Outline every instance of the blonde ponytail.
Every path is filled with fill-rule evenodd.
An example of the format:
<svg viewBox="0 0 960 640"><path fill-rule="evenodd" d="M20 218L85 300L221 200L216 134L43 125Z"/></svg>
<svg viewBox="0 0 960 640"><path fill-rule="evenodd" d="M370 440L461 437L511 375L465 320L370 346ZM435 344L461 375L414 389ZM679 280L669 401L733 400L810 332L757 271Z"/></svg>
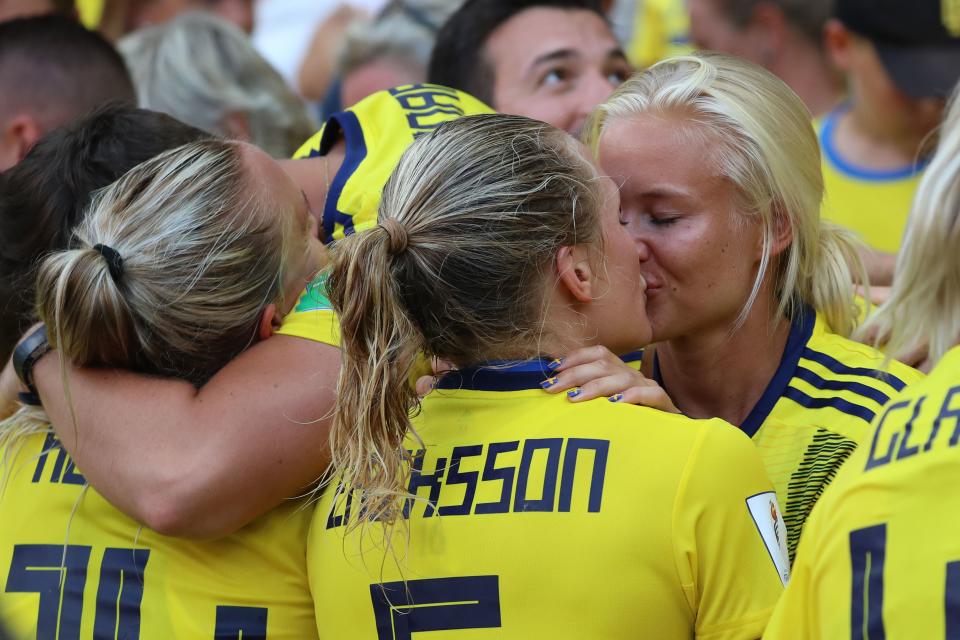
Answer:
<svg viewBox="0 0 960 640"><path fill-rule="evenodd" d="M241 155L253 149L234 142L207 140L178 147L134 168L113 184L96 193L83 220L75 230L71 249L50 254L38 267L36 294L37 315L47 326L49 341L58 350L68 402L65 366L108 366L179 378L200 385L253 341L263 308L274 301L281 304L288 256L303 250L306 238L294 234L293 214L278 208L294 203L274 203L258 197ZM0 425L0 445L30 433L49 430L45 414L35 408L23 408Z"/></svg>
<svg viewBox="0 0 960 640"><path fill-rule="evenodd" d="M338 244L327 284L330 297L339 315L343 364L339 376L337 409L331 434L332 467L343 471L340 481L343 486L364 488L363 511L370 520L392 522L398 518L408 477L407 456L402 444L407 434L412 432L409 413L419 403L416 394L407 382L418 352L424 348L424 338L407 315L393 270L394 257L406 247L398 247L394 237L406 233L400 222L390 219L394 235L381 225Z"/></svg>
<svg viewBox="0 0 960 640"><path fill-rule="evenodd" d="M327 285L328 297L340 317L342 361L338 398L330 438L334 472L341 478L333 508L344 505L349 529L377 521L390 533L409 499L410 455L404 448L404 438L415 435L409 418L418 401L406 378L419 351L463 367L489 360L525 359L537 355L544 330L543 313L549 274L559 247L600 242L599 199L595 171L569 136L543 123L517 116L487 115L459 118L417 139L405 153L384 189L379 210L380 224L370 231L346 237L333 248Z"/></svg>

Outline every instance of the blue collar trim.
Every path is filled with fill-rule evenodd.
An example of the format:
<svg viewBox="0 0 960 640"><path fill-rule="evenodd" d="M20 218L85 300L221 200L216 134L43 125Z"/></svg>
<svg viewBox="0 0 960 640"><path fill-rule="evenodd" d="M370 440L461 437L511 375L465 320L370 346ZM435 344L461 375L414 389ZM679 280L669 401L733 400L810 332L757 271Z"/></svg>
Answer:
<svg viewBox="0 0 960 640"><path fill-rule="evenodd" d="M556 374L547 366L553 358L542 357L525 361L491 361L474 366L448 372L438 379L435 389L456 390L462 389L488 391L517 391L531 389L542 389L541 382ZM643 349L619 356L626 363L635 362L642 359Z"/></svg>
<svg viewBox="0 0 960 640"><path fill-rule="evenodd" d="M840 172L852 178L865 181L878 182L889 182L908 179L923 171L929 162L929 158L920 160L916 163L899 168L886 170L880 170L862 167L856 165L841 156L834 143L834 135L839 117L850 109L850 104L845 104L836 108L824 118L820 134L820 144L824 154L830 164Z"/></svg>

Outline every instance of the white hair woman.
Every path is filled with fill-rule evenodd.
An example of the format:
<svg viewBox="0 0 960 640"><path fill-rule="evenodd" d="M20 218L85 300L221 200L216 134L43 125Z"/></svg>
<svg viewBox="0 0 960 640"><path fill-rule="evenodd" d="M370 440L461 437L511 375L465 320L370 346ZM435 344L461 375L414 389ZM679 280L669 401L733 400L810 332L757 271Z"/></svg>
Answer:
<svg viewBox="0 0 960 640"><path fill-rule="evenodd" d="M644 356L644 370L667 392L679 410L692 418L722 417L753 437L781 499L790 553L794 553L807 515L844 460L867 435L871 420L893 394L920 377L919 373L847 338L858 321L852 282L865 279L855 244L844 231L819 219L823 185L817 140L804 105L782 81L758 66L725 55L708 54L666 60L634 76L593 114L589 135L603 169L620 186L623 222L641 250L654 345ZM615 368L614 358L599 352L576 353L562 365L555 390L575 388L574 399L609 395L620 401L643 400L633 371Z"/></svg>
<svg viewBox="0 0 960 640"><path fill-rule="evenodd" d="M269 337L315 271L318 246L313 220L298 189L274 161L251 145L210 140L182 146L141 164L96 195L70 249L51 254L39 265L36 297L39 317L45 322L50 345L36 332L18 348L13 360L29 386L32 363L53 346L59 355L65 378L68 365L128 368L151 375L175 376L200 386L250 344ZM234 535L215 542L177 540L141 527L92 490L59 443L40 406L25 407L0 425L0 454L3 465L0 510L0 609L21 637L85 636L182 638L247 636L298 639L316 636L304 558L309 513L292 501ZM144 441L140 458L150 459L151 442ZM35 388L23 397L38 404ZM64 383L63 391L69 400L72 388Z"/></svg>
<svg viewBox="0 0 960 640"><path fill-rule="evenodd" d="M928 343L935 367L927 378L894 397L874 423L870 440L853 455L812 514L797 556L796 574L775 613L765 638L809 638L956 637L960 630L960 494L954 490L960 480L957 396L960 390L960 264L956 248L960 242L960 92L956 92L941 130L939 146L920 182L898 258L892 293L865 328L885 337L894 353Z"/></svg>
<svg viewBox="0 0 960 640"><path fill-rule="evenodd" d="M140 106L169 114L184 122L218 135L249 141L276 158L288 158L316 129L299 98L288 88L282 78L254 48L249 39L240 29L208 12L186 12L167 22L137 31L121 40L118 45L134 80Z"/></svg>

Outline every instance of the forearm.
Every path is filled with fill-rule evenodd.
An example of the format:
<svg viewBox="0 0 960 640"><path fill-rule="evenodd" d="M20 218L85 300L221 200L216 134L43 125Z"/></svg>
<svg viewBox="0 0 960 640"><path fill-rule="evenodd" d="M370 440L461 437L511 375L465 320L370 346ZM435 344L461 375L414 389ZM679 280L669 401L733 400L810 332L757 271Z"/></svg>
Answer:
<svg viewBox="0 0 960 640"><path fill-rule="evenodd" d="M121 371L68 369L70 404L63 393L57 357L45 357L36 365L35 376L44 404L61 440L91 484L119 509L161 533L191 537L215 537L232 532L289 497L299 493L324 472L329 459L326 444L340 352L330 346L280 335L250 349L228 365L200 391L181 381L154 378Z"/></svg>
<svg viewBox="0 0 960 640"><path fill-rule="evenodd" d="M19 389L20 385L13 368L12 360L7 362L0 374L0 419L4 419L10 416L16 411L18 406L17 402Z"/></svg>

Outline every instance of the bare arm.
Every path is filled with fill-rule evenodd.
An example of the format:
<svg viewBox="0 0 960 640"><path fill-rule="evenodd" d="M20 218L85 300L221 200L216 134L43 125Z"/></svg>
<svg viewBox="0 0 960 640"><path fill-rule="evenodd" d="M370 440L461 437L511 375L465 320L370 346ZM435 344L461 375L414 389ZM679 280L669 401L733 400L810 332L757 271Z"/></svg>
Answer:
<svg viewBox="0 0 960 640"><path fill-rule="evenodd" d="M241 354L198 391L182 381L149 377L124 371L72 368L68 373L76 424L62 390L58 359L53 354L40 359L33 372L46 410L61 440L91 484L118 508L163 534L210 539L230 534L286 499L304 492L325 470L329 462L327 440L340 362L339 350L329 345L291 336L276 335Z"/></svg>

